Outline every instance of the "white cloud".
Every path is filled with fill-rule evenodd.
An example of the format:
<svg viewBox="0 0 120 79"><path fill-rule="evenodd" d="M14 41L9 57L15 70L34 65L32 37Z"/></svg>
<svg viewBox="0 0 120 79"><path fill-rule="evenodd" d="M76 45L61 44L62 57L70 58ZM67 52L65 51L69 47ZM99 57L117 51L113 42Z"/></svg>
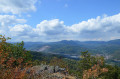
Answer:
<svg viewBox="0 0 120 79"><path fill-rule="evenodd" d="M27 21L24 19L17 19L16 16L12 15L0 15L0 23L2 27L5 26L12 25L18 23L25 23Z"/></svg>
<svg viewBox="0 0 120 79"><path fill-rule="evenodd" d="M14 24L20 23L21 24L26 22L26 20L24 19L18 19L13 15L0 15L0 34L3 34L9 36L10 35L9 30L10 27L16 25Z"/></svg>
<svg viewBox="0 0 120 79"><path fill-rule="evenodd" d="M63 33L65 29L64 28L65 26L63 21L59 21L59 19L55 19L53 20L49 20L51 21L45 20L41 22L40 23L39 25L38 23L35 30L43 34L50 35L57 35Z"/></svg>
<svg viewBox="0 0 120 79"><path fill-rule="evenodd" d="M36 9L35 4L37 0L0 0L0 13L9 13L18 14L30 11L35 11Z"/></svg>
<svg viewBox="0 0 120 79"><path fill-rule="evenodd" d="M45 33L47 35L46 37L50 40L65 40L63 39L72 40L83 40L81 41L88 40L109 40L114 37L115 40L115 36L117 40L120 36L120 14L115 14L117 15L109 16L105 16L101 17L99 16L96 18L88 19L87 21L83 21L77 24L72 24L74 25L68 26L64 25L64 22L62 21L58 21L60 20L56 19L49 21L46 20L41 22L42 23L38 24L36 29L39 29L39 32Z"/></svg>
<svg viewBox="0 0 120 79"><path fill-rule="evenodd" d="M78 33L78 38L81 38L82 41L82 39L85 40L96 40L100 39L105 40L110 40L111 37L116 37L117 40L119 35L120 37L120 14L117 14L117 15L102 17L99 16L95 19L90 19L87 21L83 21L77 24L75 24L69 27L68 28L71 33L76 33L76 36Z"/></svg>
<svg viewBox="0 0 120 79"><path fill-rule="evenodd" d="M25 25L15 25L14 27L10 28L10 33L11 31L12 36L30 36L31 35L33 31L32 32L32 27L28 25L24 24Z"/></svg>
<svg viewBox="0 0 120 79"><path fill-rule="evenodd" d="M101 18L99 15L96 19L90 19L87 21L83 21L77 24L75 24L68 28L71 32L81 33L89 31L90 33L90 31L93 32L93 31L100 32L100 31L103 32L107 32L114 31L119 32L120 28L120 14L117 14L117 15L105 17Z"/></svg>
<svg viewBox="0 0 120 79"><path fill-rule="evenodd" d="M7 30L8 33L9 31L9 35L13 37L16 41L24 40L25 41L50 41L67 40L81 40L83 41L90 40L88 41L93 40L107 40L116 39L120 39L120 14L115 14L117 15L109 16L105 16L101 17L99 15L97 18L93 18L86 21L83 21L77 24L74 24L70 26L66 26L63 21L61 21L58 19L48 20L44 20L38 24L37 24L35 28L34 28L29 25L25 24L21 24L19 23L23 23L26 21L23 19L16 19L16 17L15 16L11 16L7 17L1 15L0 22L1 26L0 27L2 27L6 25L7 27L10 26ZM4 28L2 28L2 31L0 28L0 33L4 33ZM6 16L8 16L7 14Z"/></svg>

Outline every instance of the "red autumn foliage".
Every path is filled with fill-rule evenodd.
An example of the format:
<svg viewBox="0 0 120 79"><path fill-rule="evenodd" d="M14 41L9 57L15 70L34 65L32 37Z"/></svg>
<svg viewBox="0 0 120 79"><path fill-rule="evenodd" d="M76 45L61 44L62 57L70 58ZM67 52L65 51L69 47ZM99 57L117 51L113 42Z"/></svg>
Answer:
<svg viewBox="0 0 120 79"><path fill-rule="evenodd" d="M22 64L23 60L22 56L21 58L17 58L11 57L9 56L12 49L11 50L9 46L7 46L6 40L9 39L9 38L6 39L5 36L0 35L0 79L21 79L25 78L26 74L27 76L26 71L30 66L28 66L28 63L24 63L24 65ZM17 65L15 65L15 61L16 62L20 63Z"/></svg>
<svg viewBox="0 0 120 79"><path fill-rule="evenodd" d="M85 70L83 73L83 79L89 79L90 78L95 79L101 74L105 72L108 72L108 69L106 68L102 68L101 65L103 65L103 61L101 59L99 63L94 65L91 69Z"/></svg>

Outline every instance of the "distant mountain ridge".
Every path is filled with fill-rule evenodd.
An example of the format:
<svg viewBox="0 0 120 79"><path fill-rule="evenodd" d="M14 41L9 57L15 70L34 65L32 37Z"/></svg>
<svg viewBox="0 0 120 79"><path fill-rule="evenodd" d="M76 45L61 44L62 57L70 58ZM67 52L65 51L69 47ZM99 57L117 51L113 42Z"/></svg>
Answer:
<svg viewBox="0 0 120 79"><path fill-rule="evenodd" d="M69 40L64 40L56 42L47 42L49 43L41 42L25 42L25 46L24 47L28 50L37 51L41 49L42 47L49 46L49 49L47 49L47 52L59 53L72 54L80 54L80 52L84 51L88 51L92 53L105 53L110 54L115 52L116 51L120 50L120 39L116 39L118 40L104 41L86 41L84 42L71 40L67 41Z"/></svg>

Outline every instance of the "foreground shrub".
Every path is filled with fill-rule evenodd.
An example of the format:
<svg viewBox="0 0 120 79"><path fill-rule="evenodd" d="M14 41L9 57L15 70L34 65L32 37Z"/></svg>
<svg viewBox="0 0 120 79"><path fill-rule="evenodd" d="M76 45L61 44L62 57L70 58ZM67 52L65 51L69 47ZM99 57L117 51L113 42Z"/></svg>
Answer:
<svg viewBox="0 0 120 79"><path fill-rule="evenodd" d="M20 44L16 45L12 44L6 42L6 40L11 39L9 38L5 38L5 36L0 35L0 79L22 79L26 77L27 76L26 71L31 65L30 66L31 61L30 63L31 58L29 57L31 57L29 53L27 52L29 51L25 51L25 48L24 50L23 46L24 45L22 41L22 45Z"/></svg>

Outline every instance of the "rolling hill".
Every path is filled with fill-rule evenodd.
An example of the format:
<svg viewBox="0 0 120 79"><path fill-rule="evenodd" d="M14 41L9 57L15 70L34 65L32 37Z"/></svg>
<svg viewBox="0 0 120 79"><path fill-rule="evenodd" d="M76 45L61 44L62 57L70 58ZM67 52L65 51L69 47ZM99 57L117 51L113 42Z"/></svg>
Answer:
<svg viewBox="0 0 120 79"><path fill-rule="evenodd" d="M67 54L71 54L80 55L80 52L87 51L88 51L93 54L107 54L114 55L114 53L120 51L120 39L116 39L118 40L104 41L87 41L83 42L70 40L71 41L66 40L55 42L50 42L46 43L42 42L25 42L25 43L24 47L28 50L37 51L39 52L40 50L40 52L53 53Z"/></svg>

